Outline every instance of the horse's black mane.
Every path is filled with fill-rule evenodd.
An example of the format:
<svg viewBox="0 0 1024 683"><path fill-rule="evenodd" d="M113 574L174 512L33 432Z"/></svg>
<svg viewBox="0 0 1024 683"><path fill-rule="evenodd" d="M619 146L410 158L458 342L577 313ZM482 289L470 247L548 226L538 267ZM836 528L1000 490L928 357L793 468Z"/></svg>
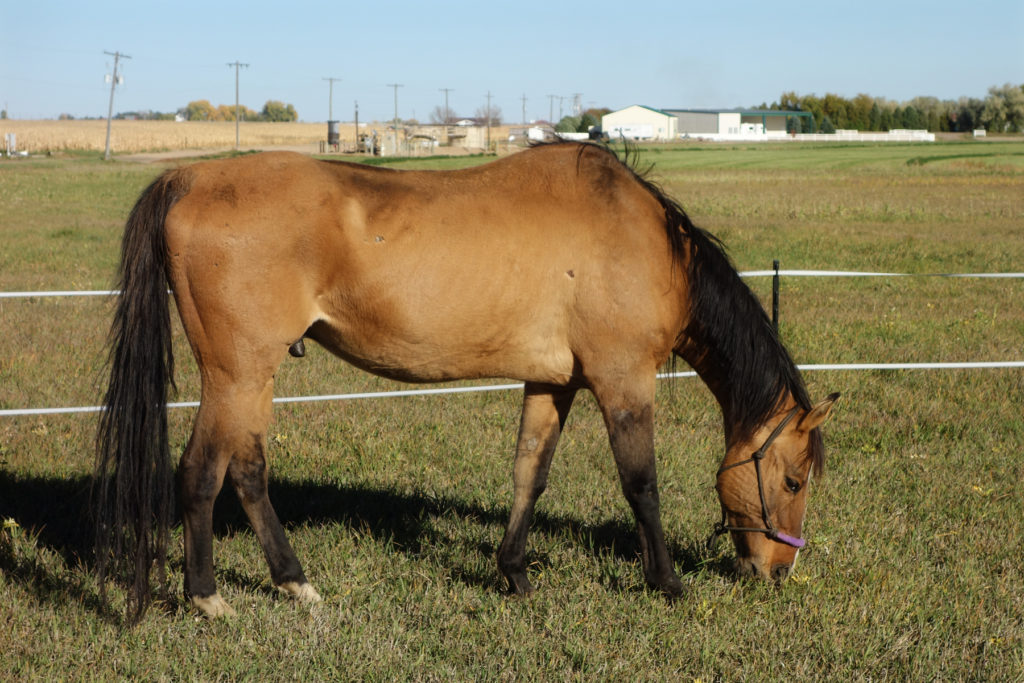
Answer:
<svg viewBox="0 0 1024 683"><path fill-rule="evenodd" d="M585 144L580 146L580 159L589 150L603 150L630 171L635 178L659 203L664 211L666 234L674 255L687 265L687 276L690 287L690 317L680 341L700 349L701 360L728 392L721 397L723 410L732 424L732 438L747 438L769 417L780 408L780 404L789 394L806 411L812 407L800 373L783 344L760 302L740 277L720 240L708 232L694 225L682 207L649 178L651 167L639 168L637 148L627 145L621 157L605 145ZM808 454L819 472L822 466L822 451L820 435L815 429Z"/></svg>

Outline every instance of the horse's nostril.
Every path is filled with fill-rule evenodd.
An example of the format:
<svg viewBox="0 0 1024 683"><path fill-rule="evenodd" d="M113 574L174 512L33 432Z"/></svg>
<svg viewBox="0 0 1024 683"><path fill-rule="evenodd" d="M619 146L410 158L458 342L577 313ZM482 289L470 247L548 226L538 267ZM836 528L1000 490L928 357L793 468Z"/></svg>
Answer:
<svg viewBox="0 0 1024 683"><path fill-rule="evenodd" d="M791 571L791 566L787 564L775 564L771 570L771 579L777 583L782 583L787 579Z"/></svg>

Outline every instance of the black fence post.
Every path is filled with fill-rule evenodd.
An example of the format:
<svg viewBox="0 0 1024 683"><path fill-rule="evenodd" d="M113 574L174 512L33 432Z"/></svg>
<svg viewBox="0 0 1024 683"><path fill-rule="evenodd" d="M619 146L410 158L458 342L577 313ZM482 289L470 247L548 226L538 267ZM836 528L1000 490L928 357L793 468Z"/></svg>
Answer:
<svg viewBox="0 0 1024 683"><path fill-rule="evenodd" d="M774 259L773 264L774 272L772 290L772 323L776 332L778 333L779 325L779 288L780 280L779 271L780 263L778 259Z"/></svg>

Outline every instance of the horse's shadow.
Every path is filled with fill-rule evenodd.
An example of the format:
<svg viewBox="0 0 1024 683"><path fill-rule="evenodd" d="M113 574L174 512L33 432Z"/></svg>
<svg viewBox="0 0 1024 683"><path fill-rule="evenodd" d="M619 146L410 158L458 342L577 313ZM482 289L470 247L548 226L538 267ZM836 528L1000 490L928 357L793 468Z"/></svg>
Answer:
<svg viewBox="0 0 1024 683"><path fill-rule="evenodd" d="M89 512L89 477L21 477L0 470L0 519L6 528L0 535L0 569L9 579L20 582L44 600L74 600L99 610L105 610L95 591L75 568L93 569L92 547L93 533ZM338 485L291 481L271 481L270 496L285 526L337 524L390 543L397 551L419 556L429 549L452 541L436 530L435 518L453 515L470 523L502 527L507 519L507 508L491 507L452 496L440 497L419 493L406 493L365 483ZM638 562L635 529L626 519L593 523L538 511L532 526L533 533L581 539L583 548L597 556ZM722 556L708 558L700 541L693 541L685 545L669 544L669 549L675 563L684 574L703 569L718 574L729 574L729 564ZM215 533L222 536L249 531L248 523L231 490L225 485L214 511ZM505 587L496 567L488 573L470 567L480 565L472 559L449 568L453 579L490 589ZM221 571L223 578L256 590L266 586L265 578ZM497 548L488 540L466 550L493 556ZM28 552L12 540L15 533L28 538L36 550ZM40 561L39 556L48 553L60 557L61 562ZM172 549L171 562L181 562ZM546 558L530 558L543 564Z"/></svg>

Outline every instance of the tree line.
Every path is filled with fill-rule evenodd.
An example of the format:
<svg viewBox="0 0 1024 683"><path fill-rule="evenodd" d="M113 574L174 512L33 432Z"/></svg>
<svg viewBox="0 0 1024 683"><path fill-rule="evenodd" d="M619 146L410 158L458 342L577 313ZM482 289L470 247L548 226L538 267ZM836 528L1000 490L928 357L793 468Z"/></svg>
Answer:
<svg viewBox="0 0 1024 683"><path fill-rule="evenodd" d="M1007 84L1000 86L991 86L985 99L962 97L957 100L940 100L934 97L918 97L902 103L860 94L851 99L829 93L822 97L813 94L799 95L795 92L784 92L776 103L759 105L761 109L810 112L813 116L813 121L803 117L789 120L790 132L809 133L818 132L831 133L838 129L850 129L864 131L884 131L896 129L926 129L933 132L969 132L979 128L991 132L1024 132L1024 85Z"/></svg>
<svg viewBox="0 0 1024 683"><path fill-rule="evenodd" d="M268 100L259 112L253 110L243 105L238 106L238 112L242 121L256 121L285 122L298 120L298 115L294 106L277 100ZM207 100L191 101L184 109L178 112L188 121L236 121L236 106L220 104L216 108Z"/></svg>
<svg viewBox="0 0 1024 683"><path fill-rule="evenodd" d="M117 113L114 119L150 120L175 120L179 117L191 121L236 121L236 109L234 105L213 105L207 100L195 100L174 112L134 111ZM259 112L242 105L237 108L242 121L286 122L299 120L295 106L276 100L268 100ZM64 121L75 118L68 114L61 114L59 118Z"/></svg>

